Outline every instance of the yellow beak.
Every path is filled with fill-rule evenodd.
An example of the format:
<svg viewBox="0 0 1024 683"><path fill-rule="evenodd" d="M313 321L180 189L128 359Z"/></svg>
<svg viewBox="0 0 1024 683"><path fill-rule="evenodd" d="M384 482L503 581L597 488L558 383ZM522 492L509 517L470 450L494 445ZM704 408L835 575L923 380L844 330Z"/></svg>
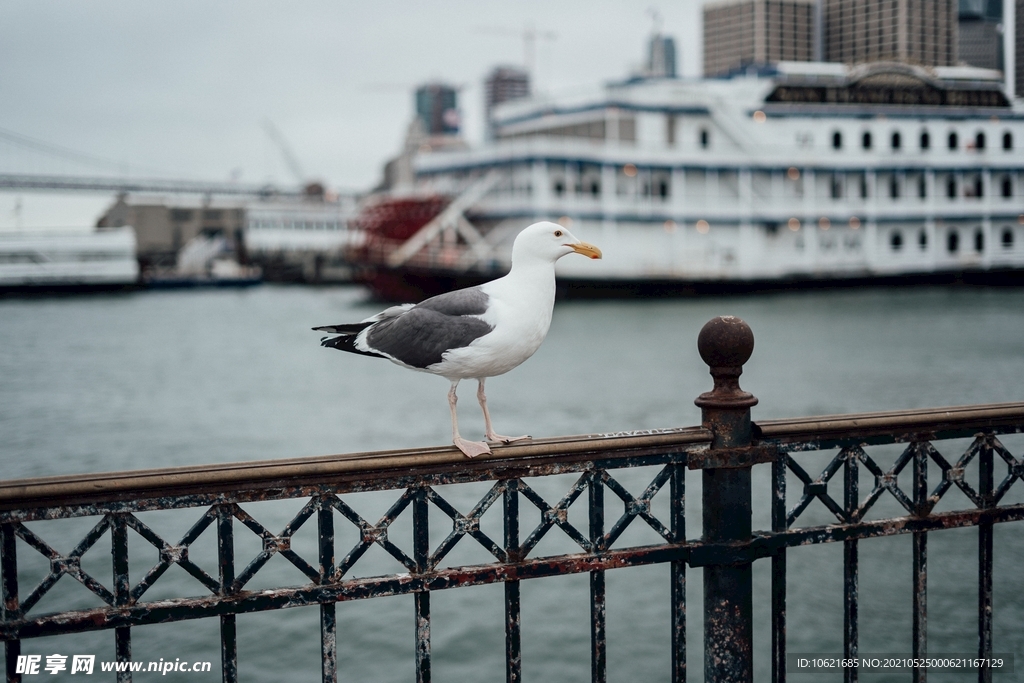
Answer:
<svg viewBox="0 0 1024 683"><path fill-rule="evenodd" d="M588 257L592 259L602 259L602 253L600 249L593 245L583 242L577 242L579 243L565 245L570 247L574 252Z"/></svg>

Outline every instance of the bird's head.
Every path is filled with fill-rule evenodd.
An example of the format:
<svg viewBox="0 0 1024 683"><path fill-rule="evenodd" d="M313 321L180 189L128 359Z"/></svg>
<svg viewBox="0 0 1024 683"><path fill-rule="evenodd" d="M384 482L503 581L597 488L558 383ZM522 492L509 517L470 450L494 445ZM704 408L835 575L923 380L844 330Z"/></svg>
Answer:
<svg viewBox="0 0 1024 683"><path fill-rule="evenodd" d="M567 229L558 224L550 222L538 222L521 231L514 241L512 255L513 261L524 257L549 261L553 263L563 256L573 253L581 254L593 259L602 259L602 252L595 246L581 241L570 233Z"/></svg>

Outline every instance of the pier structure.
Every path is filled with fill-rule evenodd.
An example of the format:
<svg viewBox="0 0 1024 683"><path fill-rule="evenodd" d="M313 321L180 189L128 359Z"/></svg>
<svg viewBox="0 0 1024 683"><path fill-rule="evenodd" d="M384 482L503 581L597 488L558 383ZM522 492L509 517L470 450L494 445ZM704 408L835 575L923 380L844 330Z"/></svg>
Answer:
<svg viewBox="0 0 1024 683"><path fill-rule="evenodd" d="M432 680L431 595L437 591L487 584L503 584L506 681L522 681L522 582L569 574L589 574L591 650L591 680L605 682L608 663L606 573L652 564L669 567L671 606L664 628L671 632L670 679L686 681L688 640L702 635L704 681L753 681L753 605L756 598L771 600L771 681L787 681L787 606L803 596L786 590L788 551L810 545L843 544L843 661L860 656L860 543L902 534L912 538L912 561L903 569L911 579L912 662L928 656L928 538L937 531L977 528L977 586L969 589L977 600L976 659L991 664L1008 636L999 629L993 600L994 526L1024 521L1024 507L1006 495L1024 486L1024 458L1003 444L1024 431L1024 402L777 420L751 420L756 400L738 381L754 349L754 336L744 321L728 316L711 320L698 335L698 348L713 377L713 388L696 399L703 416L699 426L540 439L496 448L493 453L469 460L452 446L0 482L0 585L3 601L0 638L4 641L8 682L21 682L22 645L27 639L100 630L113 630L112 655L120 662L131 662L133 627L194 619L219 619L222 680L238 681L237 615L305 606L319 608L322 680L331 683L344 678L345 662L338 659L338 611L347 601L409 596L409 637L415 640L415 680ZM80 583L103 602L100 607L43 612L36 606L64 576ZM96 523L70 552L57 551L34 522L91 519ZM175 564L202 584L200 593L150 600L149 590ZM253 578L277 555L304 574L303 585L252 589ZM181 538L163 538L147 521L148 512L193 509L198 518ZM269 528L253 517L253 503L270 500L305 501L284 529ZM686 481L699 473L702 484L702 535L686 537ZM374 547L400 562L402 572L357 577L355 566ZM355 493L393 492L394 502L379 519L361 515ZM769 486L771 528L753 531L752 492L759 484ZM703 619L687 619L687 577L695 569L703 577ZM483 548L490 558L479 564L452 566L445 559L462 543ZM93 547L111 556L107 583L87 572L81 558ZM473 508L456 507L449 485L489 484ZM756 562L771 563L770 596L757 596L750 576ZM215 536L215 572L201 567L197 541ZM155 565L131 566L129 542L158 552ZM571 553L545 553L540 541L555 535L574 546ZM238 536L252 533L262 545L254 557L243 556ZM24 581L35 554L49 562L37 580ZM307 524L316 528L316 545L303 544L294 535ZM573 479L563 495L545 495L562 475ZM993 665L972 667L970 677L991 682ZM353 547L339 543L348 524L357 530ZM631 533L640 526L658 540L639 543ZM623 484L641 474L651 476L642 490ZM858 681L860 668L845 666L844 682ZM911 666L914 682L926 681L928 668ZM947 495L956 490L967 504L950 506ZM900 511L895 517L879 511L888 505ZM128 670L117 673L119 682L132 680ZM751 476L770 467L770 477Z"/></svg>

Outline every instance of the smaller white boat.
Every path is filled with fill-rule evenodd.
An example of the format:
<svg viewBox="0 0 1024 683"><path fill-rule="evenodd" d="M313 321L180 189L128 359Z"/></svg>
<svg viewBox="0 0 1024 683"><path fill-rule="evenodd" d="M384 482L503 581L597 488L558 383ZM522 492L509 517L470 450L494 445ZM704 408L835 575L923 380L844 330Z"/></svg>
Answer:
<svg viewBox="0 0 1024 683"><path fill-rule="evenodd" d="M149 289L172 289L202 287L244 287L260 284L262 280L262 270L257 266L240 264L225 237L199 235L191 240L179 251L175 268L167 270L155 269L144 271L142 278L143 284Z"/></svg>
<svg viewBox="0 0 1024 683"><path fill-rule="evenodd" d="M136 235L131 227L93 229L93 231L61 231L45 230L10 232L0 232L0 292L13 293L40 291L84 291L130 289L137 285L139 278L139 267L136 254Z"/></svg>

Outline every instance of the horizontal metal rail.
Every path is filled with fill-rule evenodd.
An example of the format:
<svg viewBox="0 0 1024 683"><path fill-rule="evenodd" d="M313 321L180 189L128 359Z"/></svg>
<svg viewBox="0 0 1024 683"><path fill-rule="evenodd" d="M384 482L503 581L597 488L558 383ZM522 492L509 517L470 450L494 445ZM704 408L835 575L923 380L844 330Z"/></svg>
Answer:
<svg viewBox="0 0 1024 683"><path fill-rule="evenodd" d="M664 456L706 449L712 439L709 430L698 427L550 438L496 447L493 453L470 459L452 446L286 459L0 481L0 521L8 518L22 520L97 514L98 510L116 511L188 507L223 501L226 494L235 502L292 498L323 490L346 492L395 489L417 484L455 483L584 471L597 459L610 465L636 458L651 458L651 464L665 461ZM150 507L149 499L160 499Z"/></svg>
<svg viewBox="0 0 1024 683"><path fill-rule="evenodd" d="M559 471L582 471L596 458L613 466L614 460L685 452L698 459L711 443L711 431L701 426L547 438L496 447L492 453L470 460L451 446L155 469L0 481L0 519L38 519L32 512L56 506L63 509L59 517L94 514L87 506L123 504L116 509L145 509L145 499L196 496L192 505L207 504L207 497L230 493L236 502L297 497L307 490L326 485L336 492L379 490L401 487L411 480L426 481L439 476L452 483L518 476L539 476ZM1008 434L1024 429L1024 402L759 421L754 423L755 441L795 450L818 450L856 443L875 444L964 437L992 428Z"/></svg>

